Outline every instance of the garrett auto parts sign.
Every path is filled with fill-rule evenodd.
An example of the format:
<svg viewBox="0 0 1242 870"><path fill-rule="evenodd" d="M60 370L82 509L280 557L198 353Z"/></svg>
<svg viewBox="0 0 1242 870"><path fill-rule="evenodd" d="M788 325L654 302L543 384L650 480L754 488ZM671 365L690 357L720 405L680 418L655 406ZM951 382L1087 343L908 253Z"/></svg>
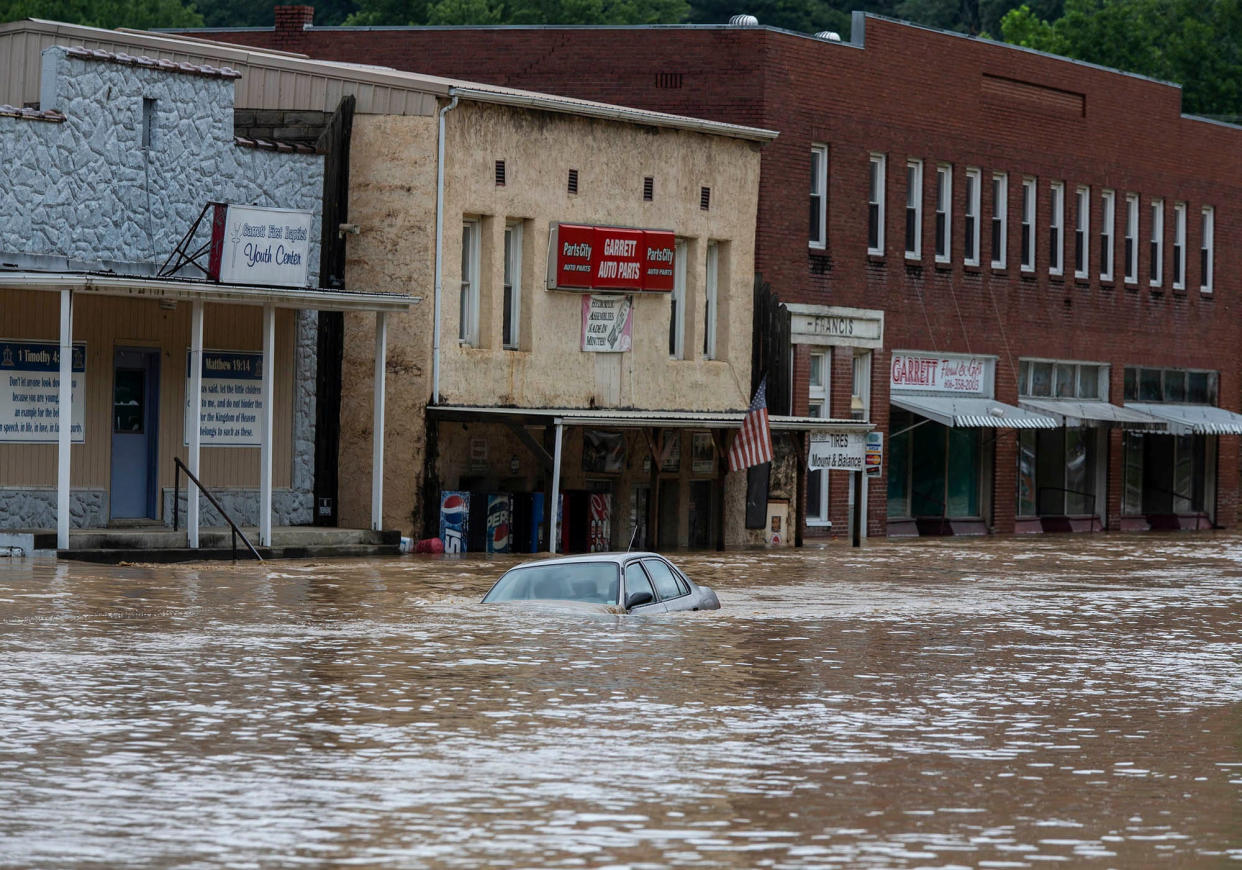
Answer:
<svg viewBox="0 0 1242 870"><path fill-rule="evenodd" d="M674 286L675 236L671 231L592 226L561 223L553 225L550 236L548 288L579 291L602 290L617 290L631 292L671 292Z"/></svg>

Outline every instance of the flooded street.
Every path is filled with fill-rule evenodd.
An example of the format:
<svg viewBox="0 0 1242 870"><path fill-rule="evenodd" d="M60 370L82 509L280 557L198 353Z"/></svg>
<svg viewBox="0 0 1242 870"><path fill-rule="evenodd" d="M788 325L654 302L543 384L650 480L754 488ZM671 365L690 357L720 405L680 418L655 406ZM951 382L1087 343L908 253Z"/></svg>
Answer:
<svg viewBox="0 0 1242 870"><path fill-rule="evenodd" d="M1154 534L902 542L779 553L686 554L676 558L693 578L718 590L723 610L648 618L480 607L475 603L512 559L347 561L100 567L41 560L0 560L0 867L480 867L860 867L1217 866L1242 856L1242 537Z"/></svg>

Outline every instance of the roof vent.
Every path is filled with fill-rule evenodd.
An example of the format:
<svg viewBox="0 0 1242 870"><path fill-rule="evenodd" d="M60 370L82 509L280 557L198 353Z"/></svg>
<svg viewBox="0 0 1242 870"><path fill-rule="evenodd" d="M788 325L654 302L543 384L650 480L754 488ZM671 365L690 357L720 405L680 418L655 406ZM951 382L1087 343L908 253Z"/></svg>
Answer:
<svg viewBox="0 0 1242 870"><path fill-rule="evenodd" d="M755 16L748 14L738 14L731 17L729 21L729 26L742 27L753 27L758 25L758 20Z"/></svg>
<svg viewBox="0 0 1242 870"><path fill-rule="evenodd" d="M815 34L816 38L824 41L841 42L841 37L839 33L834 31L820 31Z"/></svg>

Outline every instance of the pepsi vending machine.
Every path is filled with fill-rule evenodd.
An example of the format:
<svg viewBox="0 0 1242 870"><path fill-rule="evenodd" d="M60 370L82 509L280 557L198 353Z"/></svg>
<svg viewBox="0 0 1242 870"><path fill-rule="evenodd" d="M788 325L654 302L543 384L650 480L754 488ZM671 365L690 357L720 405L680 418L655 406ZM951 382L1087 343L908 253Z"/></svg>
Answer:
<svg viewBox="0 0 1242 870"><path fill-rule="evenodd" d="M469 529L470 493L459 491L442 491L441 496L439 534L444 546L444 553L461 553L467 551L467 538Z"/></svg>

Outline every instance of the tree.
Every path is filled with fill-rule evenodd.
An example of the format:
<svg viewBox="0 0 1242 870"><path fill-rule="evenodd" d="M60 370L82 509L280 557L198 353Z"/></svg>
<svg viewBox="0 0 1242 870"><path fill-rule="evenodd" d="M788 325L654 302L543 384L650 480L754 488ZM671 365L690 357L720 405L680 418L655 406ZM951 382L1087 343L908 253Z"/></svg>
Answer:
<svg viewBox="0 0 1242 870"><path fill-rule="evenodd" d="M684 21L689 9L685 0L430 0L361 0L358 10L347 18L345 23L353 25L417 25L566 24L601 25L678 23Z"/></svg>
<svg viewBox="0 0 1242 870"><path fill-rule="evenodd" d="M0 0L0 21L10 21L34 17L88 26L108 28L126 27L140 29L188 27L199 27L203 25L203 18L192 5L185 5L179 0Z"/></svg>
<svg viewBox="0 0 1242 870"><path fill-rule="evenodd" d="M1236 114L1242 111L1242 15L1238 0L1066 0L1064 14L1054 21L1045 20L1025 5L1007 13L1002 22L1002 38L1013 43L1183 85L1183 110L1200 114Z"/></svg>

